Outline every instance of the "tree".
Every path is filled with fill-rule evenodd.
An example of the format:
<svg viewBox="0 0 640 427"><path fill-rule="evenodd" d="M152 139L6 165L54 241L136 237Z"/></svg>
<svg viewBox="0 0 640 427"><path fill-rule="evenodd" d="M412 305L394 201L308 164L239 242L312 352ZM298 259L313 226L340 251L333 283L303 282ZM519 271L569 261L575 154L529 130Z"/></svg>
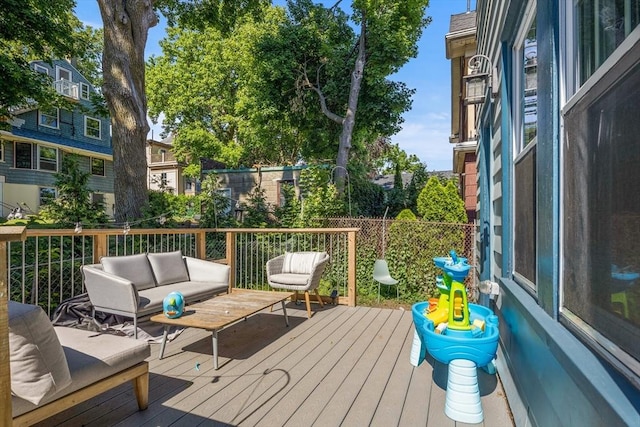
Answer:
<svg viewBox="0 0 640 427"><path fill-rule="evenodd" d="M417 204L418 213L427 221L457 223L467 223L466 211L464 207L464 202L459 195L458 190L453 180L449 180L444 186L436 176L430 178L418 197Z"/></svg>
<svg viewBox="0 0 640 427"><path fill-rule="evenodd" d="M43 219L48 220L62 227L71 227L76 223L81 222L86 226L106 223L108 219L103 204L91 201L91 193L87 186L91 174L80 169L78 156L70 154L64 154L62 164L61 171L55 174L55 185L59 195L40 209L40 215Z"/></svg>
<svg viewBox="0 0 640 427"><path fill-rule="evenodd" d="M103 70L103 91L111 117L114 170L114 191L116 207L115 212L116 220L122 222L142 217L144 207L148 201L146 185L146 161L145 150L146 138L150 128L147 122L147 104L145 90L145 72L144 51L149 29L157 24L158 20L153 10L153 3L148 0L98 0L103 23L104 37Z"/></svg>
<svg viewBox="0 0 640 427"><path fill-rule="evenodd" d="M77 45L74 40L74 18L71 12L75 4L74 0L51 1L47 0L1 0L0 5L0 77L0 119L11 117L13 110L26 105L32 100L43 106L50 106L58 100L50 80L42 74L34 71L29 65L29 59L42 59L71 57L77 53Z"/></svg>
<svg viewBox="0 0 640 427"><path fill-rule="evenodd" d="M431 19L423 17L429 0L353 0L352 5L354 23L359 26L359 33L355 39L352 51L356 53L350 74L349 96L341 115L330 109L324 87L332 85L324 72L328 61L339 55L321 56L314 62L305 60L301 65L301 86L316 93L324 115L341 126L336 164L338 167L336 171L338 188L342 192L355 126L360 92L364 79L376 82L384 82L385 78L396 71L411 58L416 56L417 52L416 44L424 28ZM313 6L309 0L299 0L295 2L288 0L290 10L308 12L298 22L303 26L306 22L317 23L313 18L322 14L318 6ZM342 15L336 12L336 8L343 0L339 0L332 8L327 10L326 15L336 19L342 19Z"/></svg>

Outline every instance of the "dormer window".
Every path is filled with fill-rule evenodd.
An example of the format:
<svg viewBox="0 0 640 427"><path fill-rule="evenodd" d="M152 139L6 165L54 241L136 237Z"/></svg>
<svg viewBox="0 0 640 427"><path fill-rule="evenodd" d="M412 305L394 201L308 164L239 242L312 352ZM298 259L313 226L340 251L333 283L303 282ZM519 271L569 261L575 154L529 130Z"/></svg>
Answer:
<svg viewBox="0 0 640 427"><path fill-rule="evenodd" d="M37 64L34 65L34 70L39 73L46 74L44 75L49 75L49 70L45 67L41 65Z"/></svg>
<svg viewBox="0 0 640 427"><path fill-rule="evenodd" d="M80 96L82 99L89 100L90 96L90 92L89 85L85 83L80 83Z"/></svg>

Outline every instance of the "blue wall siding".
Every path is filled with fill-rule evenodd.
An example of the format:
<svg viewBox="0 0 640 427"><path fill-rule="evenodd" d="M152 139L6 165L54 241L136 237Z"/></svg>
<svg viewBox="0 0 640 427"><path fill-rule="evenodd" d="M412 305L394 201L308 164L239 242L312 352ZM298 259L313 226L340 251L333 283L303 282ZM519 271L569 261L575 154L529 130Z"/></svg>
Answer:
<svg viewBox="0 0 640 427"><path fill-rule="evenodd" d="M629 384L598 358L561 324L550 317L527 292L511 280L503 279L500 284L501 292L497 313L500 319L500 330L501 342L512 379L516 385L532 422L538 426L640 426L640 392Z"/></svg>

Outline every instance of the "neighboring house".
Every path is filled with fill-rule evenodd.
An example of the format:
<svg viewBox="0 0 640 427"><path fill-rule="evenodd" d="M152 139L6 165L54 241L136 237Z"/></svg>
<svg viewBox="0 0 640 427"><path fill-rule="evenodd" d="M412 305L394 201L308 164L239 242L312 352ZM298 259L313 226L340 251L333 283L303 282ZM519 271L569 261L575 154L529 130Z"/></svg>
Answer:
<svg viewBox="0 0 640 427"><path fill-rule="evenodd" d="M232 169L214 169L202 170L203 176L209 173L215 173L219 178L221 185L220 192L230 199L230 209L240 208L241 204L247 202L249 194L258 186L265 190L266 202L273 207L279 207L283 205L284 201L282 190L283 185L287 184L295 187L296 195L300 196L300 172L307 166L279 166L275 167L267 167Z"/></svg>
<svg viewBox="0 0 640 427"><path fill-rule="evenodd" d="M499 317L501 345L496 362L517 425L550 426L640 426L640 167L640 124L637 113L640 97L640 0L513 0L499 1L477 0L477 52L487 55L497 72L499 95L493 99L488 89L478 112L479 148L478 253L481 279L498 282L501 289L495 308Z"/></svg>
<svg viewBox="0 0 640 427"><path fill-rule="evenodd" d="M468 11L467 12L451 16L449 31L445 36L446 52L446 57L451 60L451 135L448 142L455 144L453 148L453 172L458 176L460 185L460 193L465 205L468 221L473 223L476 218L477 187L476 182L476 158L477 140L475 118L477 108L476 99L467 90L464 79L469 73L469 61L476 53L476 11Z"/></svg>
<svg viewBox="0 0 640 427"><path fill-rule="evenodd" d="M68 61L54 60L51 65L42 61L33 61L32 66L36 71L49 75L57 91L75 103L77 107L70 111L56 108L42 109L36 105L16 112L9 131L0 130L0 190L1 214L6 218L12 207L25 205L35 213L46 200L56 196L54 173L60 171L63 154L72 153L80 156L80 167L91 174L88 185L94 200L103 202L109 216L113 216L114 196L112 149L109 118L95 115L89 97L96 89Z"/></svg>
<svg viewBox="0 0 640 427"><path fill-rule="evenodd" d="M184 164L177 161L172 151L173 145L173 134L161 141L147 140L146 154L148 167L147 172L147 177L148 181L147 185L150 190L161 190L176 194L183 194L193 196L199 192L200 181L183 176Z"/></svg>
<svg viewBox="0 0 640 427"><path fill-rule="evenodd" d="M390 174L388 175L377 175L370 181L379 186L386 192L387 192L393 189L395 184L395 174ZM403 171L401 174L403 188L407 189L405 188L410 184L413 177L413 173Z"/></svg>

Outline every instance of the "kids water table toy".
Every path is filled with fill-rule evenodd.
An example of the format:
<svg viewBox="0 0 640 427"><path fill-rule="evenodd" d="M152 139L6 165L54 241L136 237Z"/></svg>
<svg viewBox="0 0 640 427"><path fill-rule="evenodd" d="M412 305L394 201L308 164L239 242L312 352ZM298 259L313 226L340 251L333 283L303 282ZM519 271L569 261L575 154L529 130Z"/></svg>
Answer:
<svg viewBox="0 0 640 427"><path fill-rule="evenodd" d="M412 312L415 329L414 340L411 356L411 363L416 367L424 360L427 351L435 360L448 365L448 378L445 407L445 412L448 417L454 420L467 423L482 423L483 415L477 379L477 367L483 367L491 363L495 357L499 338L498 319L489 308L467 302L466 290L462 282L471 268L465 259L457 258L452 250L452 256L434 258L435 265L443 269L445 274L437 279L436 283L441 293L437 305L421 302L413 305Z"/></svg>

